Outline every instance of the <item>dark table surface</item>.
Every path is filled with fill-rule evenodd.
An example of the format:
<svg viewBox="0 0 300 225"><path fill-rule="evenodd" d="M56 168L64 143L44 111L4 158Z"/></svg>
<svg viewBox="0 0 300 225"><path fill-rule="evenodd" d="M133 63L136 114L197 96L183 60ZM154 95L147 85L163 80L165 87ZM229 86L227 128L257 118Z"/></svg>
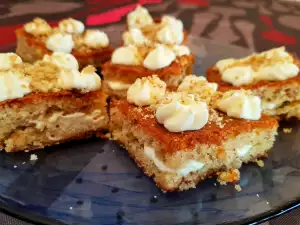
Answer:
<svg viewBox="0 0 300 225"><path fill-rule="evenodd" d="M289 51L295 52L299 54L300 50L300 4L293 0L289 1L261 0L257 1L241 0L179 0L175 1L149 0L141 0L137 1L131 0L87 0L83 1L69 0L64 1L58 0L26 0L22 1L16 0L2 0L0 3L0 52L13 51L15 46L15 37L14 30L34 17L40 16L54 23L65 17L74 17L83 21L90 27L103 27L104 31L113 32L115 31L110 29L110 25L120 26L124 23L125 15L138 4L144 4L151 7L151 11L154 16L158 16L164 14L171 14L183 20L185 27L191 35L198 36L218 42L220 44L236 46L251 51L262 51L276 46L285 45ZM278 218L265 223L267 224L300 224L300 210L297 209ZM21 221L11 216L0 212L0 224L19 224L26 225L31 223Z"/></svg>

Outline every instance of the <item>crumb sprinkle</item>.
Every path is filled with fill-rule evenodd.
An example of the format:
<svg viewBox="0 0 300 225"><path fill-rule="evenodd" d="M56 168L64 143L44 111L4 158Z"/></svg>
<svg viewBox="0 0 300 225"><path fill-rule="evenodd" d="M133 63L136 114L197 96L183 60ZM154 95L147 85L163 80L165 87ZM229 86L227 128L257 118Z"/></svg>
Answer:
<svg viewBox="0 0 300 225"><path fill-rule="evenodd" d="M238 184L236 184L235 187L236 191L240 192L242 189L240 185Z"/></svg>
<svg viewBox="0 0 300 225"><path fill-rule="evenodd" d="M36 161L38 158L39 157L35 154L31 154L30 157L30 161Z"/></svg>
<svg viewBox="0 0 300 225"><path fill-rule="evenodd" d="M210 109L209 116L210 114L208 123L210 124L214 124L213 123L217 125L218 127L222 129L223 127L224 129L225 123L224 119L223 117L219 115L217 111L212 109L211 111Z"/></svg>
<svg viewBox="0 0 300 225"><path fill-rule="evenodd" d="M256 160L257 165L260 167L264 167L264 162L261 160Z"/></svg>

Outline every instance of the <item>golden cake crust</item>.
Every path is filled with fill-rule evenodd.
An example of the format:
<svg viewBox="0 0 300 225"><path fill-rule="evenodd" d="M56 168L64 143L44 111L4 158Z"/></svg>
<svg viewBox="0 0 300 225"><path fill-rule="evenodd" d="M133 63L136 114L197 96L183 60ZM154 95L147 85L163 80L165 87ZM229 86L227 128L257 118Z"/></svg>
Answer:
<svg viewBox="0 0 300 225"><path fill-rule="evenodd" d="M244 132L250 132L255 129L273 129L278 127L278 121L272 117L263 115L260 120L254 121L230 118L226 115L220 112L217 112L218 116L222 118L222 123L224 127L220 128L219 122L212 121L200 130L183 132L179 133L169 132L160 124L155 119L154 111L148 107L137 107L123 100L116 100L112 102L112 107L115 107L130 120L137 124L141 130L151 136L160 143L165 154L184 150L188 151L194 149L196 144L219 145L224 141L228 139L236 136Z"/></svg>
<svg viewBox="0 0 300 225"><path fill-rule="evenodd" d="M49 101L59 99L68 98L68 99L72 98L76 103L77 104L81 104L87 99L93 98L97 98L99 103L100 101L103 106L106 106L106 102L107 96L103 91L93 91L85 93L80 93L80 92L76 90L72 91L68 91L64 90L65 91L53 92L48 92L44 93L38 92L32 93L27 95L22 98L10 99L0 102L0 110L8 106L14 108L20 108L28 104L37 103L43 101Z"/></svg>
<svg viewBox="0 0 300 225"><path fill-rule="evenodd" d="M125 65L113 64L109 61L102 65L102 72L105 79L112 81L119 81L130 84L134 82L138 78L149 76L154 75L152 74L157 74L160 79L164 80L168 80L172 76L181 76L183 68L190 67L187 72L193 72L191 67L195 60L193 55L186 55L179 57L169 66L158 70L151 70L146 68L142 66Z"/></svg>

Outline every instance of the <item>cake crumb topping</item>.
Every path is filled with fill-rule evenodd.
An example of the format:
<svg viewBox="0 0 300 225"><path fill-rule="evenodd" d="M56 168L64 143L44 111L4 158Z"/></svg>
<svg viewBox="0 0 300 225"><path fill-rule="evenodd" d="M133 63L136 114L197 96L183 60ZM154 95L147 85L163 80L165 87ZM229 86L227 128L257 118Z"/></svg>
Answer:
<svg viewBox="0 0 300 225"><path fill-rule="evenodd" d="M225 124L226 124L223 118L216 110L212 109L210 109L209 116L210 114L208 123L211 124L215 124L220 128L224 128Z"/></svg>
<svg viewBox="0 0 300 225"><path fill-rule="evenodd" d="M187 75L183 80L180 85L179 85L177 90L183 92L181 91L192 93L192 94L197 93L198 96L200 96L200 98L204 100L209 104L212 99L212 98L216 93L218 86L216 83L211 83L207 81L205 77L193 75Z"/></svg>

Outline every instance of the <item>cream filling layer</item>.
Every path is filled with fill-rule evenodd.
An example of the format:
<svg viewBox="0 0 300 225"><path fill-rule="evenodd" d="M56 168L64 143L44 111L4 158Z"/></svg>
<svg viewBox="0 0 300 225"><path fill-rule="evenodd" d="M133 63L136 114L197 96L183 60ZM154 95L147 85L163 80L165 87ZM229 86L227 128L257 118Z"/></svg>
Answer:
<svg viewBox="0 0 300 225"><path fill-rule="evenodd" d="M157 158L155 153L155 149L149 146L144 146L144 152L146 156L150 158L159 170L165 172L169 172L176 173L183 176L187 176L190 172L194 172L200 170L204 167L205 164L199 161L194 160L190 160L188 161L178 169L169 168L169 167L164 164L161 160Z"/></svg>
<svg viewBox="0 0 300 225"><path fill-rule="evenodd" d="M70 114L64 115L64 112L56 112L54 113L49 117L40 116L37 120L31 120L30 123L35 125L35 128L39 130L39 131L43 131L46 129L51 133L55 131L55 136L51 135L47 133L49 140L53 140L55 141L59 140L64 136L66 131L65 129L69 129L71 125L79 121L83 121L87 124L84 126L91 126L90 128L97 125L100 121L104 120L105 118L102 111L98 109L97 109L92 112L88 114L81 112L75 112ZM64 129L61 128L63 127Z"/></svg>

